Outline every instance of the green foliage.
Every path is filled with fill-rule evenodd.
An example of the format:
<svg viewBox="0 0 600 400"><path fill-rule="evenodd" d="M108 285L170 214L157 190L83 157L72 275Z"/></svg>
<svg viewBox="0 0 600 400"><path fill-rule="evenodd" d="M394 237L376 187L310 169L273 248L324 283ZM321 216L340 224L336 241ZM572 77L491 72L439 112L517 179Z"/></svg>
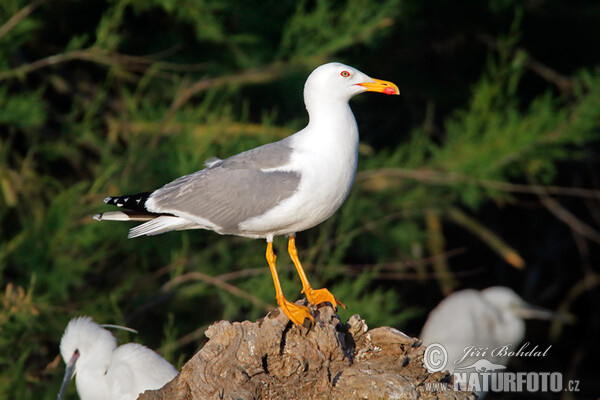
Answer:
<svg viewBox="0 0 600 400"><path fill-rule="evenodd" d="M331 54L361 42L370 40L373 36L373 32L389 27L397 13L399 1L373 2L366 0L349 0L340 7L339 2L329 0L318 0L315 5L307 1L299 2L296 12L289 22L281 43L281 52L282 56L306 57L325 52Z"/></svg>
<svg viewBox="0 0 600 400"><path fill-rule="evenodd" d="M204 160L214 156L224 157L289 135L307 119L300 103L300 82L319 62L345 58L360 68L361 53L386 42L403 10L398 0L371 2L365 0L281 2L114 0L102 4L90 3L99 14L81 16L81 24L49 12L53 6L67 12L88 2L60 1L41 5L0 38L0 329L0 398L39 399L56 397L63 368L57 357L59 339L70 317L86 314L100 322L135 325L141 335L122 337L157 349L179 367L203 344L202 329L218 319L257 319L274 305L274 290L264 258L264 242L195 231L125 240L129 226L117 223L95 223L90 216L107 209L101 201L105 196L149 190L202 167ZM600 120L600 71L586 68L574 75L572 95L565 99L549 89L523 102L519 87L526 70L527 54L515 50L518 26L512 34L501 42L500 52L492 52L481 76L474 79L469 102L443 118L443 138L433 136L434 104L430 104L424 124L413 128L404 143L377 151L361 146L360 171L432 172L432 179L392 179L359 173L355 188L339 213L318 227L298 236L300 254L314 287L328 286L350 309L339 311L343 319L358 312L371 327L382 325L402 326L422 311L407 302L395 282L386 281L382 273L404 274L430 253L423 213L436 209L443 219L448 208L460 206L476 211L482 205L511 197L484 182L519 180L552 183L560 161L580 157L587 143L596 139ZM282 284L288 299L300 298L300 284L281 237L275 241ZM0 21L6 21L29 3L13 0L0 3ZM512 1L490 1L490 9L512 7ZM298 111L282 122L277 113L287 107ZM56 37L47 33L57 26L62 28Z"/></svg>
<svg viewBox="0 0 600 400"><path fill-rule="evenodd" d="M9 30L4 35L0 37L0 65L4 68L10 68L10 63L8 60L14 52L22 46L26 45L28 41L35 32L41 25L36 18L26 18ZM3 25L11 19L17 12L25 7L30 3L26 0L7 0L0 3L0 20Z"/></svg>
<svg viewBox="0 0 600 400"><path fill-rule="evenodd" d="M15 94L9 94L7 88L0 88L0 124L22 129L33 128L38 128L46 121L46 106L39 90L31 93Z"/></svg>

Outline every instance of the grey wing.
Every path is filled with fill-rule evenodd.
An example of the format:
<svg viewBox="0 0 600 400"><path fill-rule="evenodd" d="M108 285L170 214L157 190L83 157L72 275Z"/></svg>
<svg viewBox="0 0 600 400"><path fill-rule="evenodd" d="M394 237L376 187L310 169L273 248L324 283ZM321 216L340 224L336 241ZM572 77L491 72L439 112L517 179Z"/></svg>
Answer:
<svg viewBox="0 0 600 400"><path fill-rule="evenodd" d="M258 170L275 168L280 167L286 164L290 161L293 149L289 145L291 136L280 141L264 145L238 154L223 160L217 158L213 158L207 161L207 168L212 169L218 167L222 167L230 169L249 169Z"/></svg>
<svg viewBox="0 0 600 400"><path fill-rule="evenodd" d="M291 157L291 149L280 142L277 142L244 152L225 160L212 161L208 168L177 179L152 193L146 205L149 211L184 216L189 219L207 220L218 226L221 233L236 233L238 224L252 217L261 215L295 192L300 182L300 173L291 171L263 171L263 169L277 168L286 164Z"/></svg>

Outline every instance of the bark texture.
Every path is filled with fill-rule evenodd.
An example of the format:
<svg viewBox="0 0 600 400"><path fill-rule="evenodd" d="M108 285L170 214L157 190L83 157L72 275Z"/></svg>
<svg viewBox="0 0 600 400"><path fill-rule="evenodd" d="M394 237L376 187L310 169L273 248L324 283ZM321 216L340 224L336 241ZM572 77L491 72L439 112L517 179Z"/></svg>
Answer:
<svg viewBox="0 0 600 400"><path fill-rule="evenodd" d="M205 333L209 341L183 368L181 373L172 381L159 390L145 392L138 398L142 400L241 399L386 399L472 399L473 395L463 392L453 392L450 376L441 372L429 374L422 364L424 348L416 338L411 338L394 328L382 327L369 330L365 322L356 314L343 325L332 307L313 308L315 323L310 329L292 324L284 314L277 309L256 322L238 322L220 321L210 326ZM427 385L431 382L448 383L449 390L436 392Z"/></svg>

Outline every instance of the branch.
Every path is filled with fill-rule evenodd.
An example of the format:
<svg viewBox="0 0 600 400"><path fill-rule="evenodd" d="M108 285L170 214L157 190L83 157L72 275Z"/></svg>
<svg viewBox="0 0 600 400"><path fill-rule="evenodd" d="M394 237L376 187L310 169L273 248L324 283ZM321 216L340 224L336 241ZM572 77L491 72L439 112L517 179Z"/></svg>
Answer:
<svg viewBox="0 0 600 400"><path fill-rule="evenodd" d="M186 81L184 80L169 109L163 119L159 132L163 133L177 111L195 95L213 88L228 85L255 84L273 81L280 76L280 72L284 63L280 62L274 62L273 64L261 69L251 69L243 72L211 78L203 78L188 86ZM149 146L151 147L155 146L158 139L159 135L155 135Z"/></svg>
<svg viewBox="0 0 600 400"><path fill-rule="evenodd" d="M430 253L434 256L442 256L442 257L433 257L433 267L438 277L438 282L440 286L442 293L446 296L450 295L459 284L451 272L445 257L443 257L444 252L445 242L440 219L436 212L428 208L425 212L425 216L428 235L428 245Z"/></svg>
<svg viewBox="0 0 600 400"><path fill-rule="evenodd" d="M382 272L390 271L389 272L403 271L410 268L417 269L413 267L417 263L421 264L424 266L431 265L439 258L443 258L447 260L453 257L466 253L466 248L458 248L446 251L442 254L433 255L429 257L412 260L403 261L368 264L344 264L336 265L351 274L356 275L365 270L374 270ZM415 276L415 277L419 276L420 272L419 270ZM332 268L336 267L331 265Z"/></svg>
<svg viewBox="0 0 600 400"><path fill-rule="evenodd" d="M261 69L253 69L234 74L210 78L202 79L196 82L189 87L182 91L174 101L171 107L170 113L176 111L192 97L197 94L219 86L229 85L254 84L268 82L272 81L279 77L282 63L276 62L265 68Z"/></svg>
<svg viewBox="0 0 600 400"><path fill-rule="evenodd" d="M136 72L143 73L153 66L160 66L157 75L166 79L170 79L171 75L163 71L197 71L205 68L205 64L178 64L159 61L153 58L127 55L114 52L108 52L102 49L95 47L84 49L74 50L59 54L56 54L0 73L0 81L6 80L14 77L23 76L40 69L75 60L89 61L94 63Z"/></svg>
<svg viewBox="0 0 600 400"><path fill-rule="evenodd" d="M573 304L580 296L586 292L591 292L600 286L600 274L594 272L587 274L570 288L558 307L557 312L562 315L566 316L567 318L571 317L573 323L575 317L569 312ZM556 319L551 323L550 336L555 340L558 336L565 321L560 319Z"/></svg>
<svg viewBox="0 0 600 400"><path fill-rule="evenodd" d="M566 94L572 91L573 85L572 80L538 61L535 59L524 50L518 48L510 52L513 56L518 50L526 54L525 65L535 73L545 80L554 85L564 94ZM486 34L481 34L477 37L482 43L495 50L499 50L499 46L496 42L496 38Z"/></svg>
<svg viewBox="0 0 600 400"><path fill-rule="evenodd" d="M523 269L525 266L525 262L520 256L517 251L507 244L504 240L489 229L480 223L475 219L469 216L459 209L454 207L453 207L448 210L448 216L452 221L468 230L489 246L494 251L500 255L504 260L517 269Z"/></svg>
<svg viewBox="0 0 600 400"><path fill-rule="evenodd" d="M69 52L50 56L46 58L35 61L31 63L22 65L16 68L0 73L0 81L2 81L16 76L20 76L28 74L38 69L77 59L84 59L89 58L89 50L76 50Z"/></svg>
<svg viewBox="0 0 600 400"><path fill-rule="evenodd" d="M315 56L302 58L304 59L289 61L275 61L268 65L260 68L251 69L236 73L212 78L203 78L188 86L187 82L183 81L182 88L176 95L162 122L159 132L164 133L165 129L177 111L194 96L211 89L223 86L255 84L271 82L279 78L286 67L302 65L309 66L313 66L318 61L322 64L323 56ZM156 134L149 146L155 145L159 135Z"/></svg>
<svg viewBox="0 0 600 400"><path fill-rule="evenodd" d="M177 286L183 283L191 281L200 281L219 288L226 291L235 296L246 300L257 306L264 310L269 310L272 306L249 293L235 286L230 284L219 278L196 271L184 274L172 279L163 285L161 289L163 291L168 291L172 290Z"/></svg>
<svg viewBox="0 0 600 400"><path fill-rule="evenodd" d="M11 30L21 21L32 13L36 8L42 4L44 0L36 0L31 3L20 10L16 13L7 21L0 27L0 39L5 35Z"/></svg>
<svg viewBox="0 0 600 400"><path fill-rule="evenodd" d="M472 178L466 175L451 172L439 171L425 169L413 170L398 168L382 168L380 169L368 170L357 173L356 182L360 182L368 188L366 189L376 190L390 186L398 186L398 179L409 179L416 180L423 183L434 185L452 186L457 183L463 183L475 185L495 190L514 193L533 194L538 194L542 189L547 193L557 195L596 199L600 199L600 190L581 188L554 186L548 186L528 184L518 184L507 182ZM393 181L388 178L393 178Z"/></svg>
<svg viewBox="0 0 600 400"><path fill-rule="evenodd" d="M573 214L565 208L560 205L557 201L540 192L539 197L543 205L560 220L569 226L572 230L589 239L599 244L600 244L600 233L579 219Z"/></svg>

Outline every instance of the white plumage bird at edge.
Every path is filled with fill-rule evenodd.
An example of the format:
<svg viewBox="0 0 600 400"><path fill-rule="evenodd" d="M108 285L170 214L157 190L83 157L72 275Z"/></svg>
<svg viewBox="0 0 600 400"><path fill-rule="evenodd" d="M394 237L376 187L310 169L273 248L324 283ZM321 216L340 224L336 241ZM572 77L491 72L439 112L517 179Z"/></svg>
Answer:
<svg viewBox="0 0 600 400"><path fill-rule="evenodd" d="M341 205L349 193L356 172L359 136L356 121L348 103L353 96L367 91L395 95L400 92L394 83L372 78L352 67L339 63L329 63L316 68L307 79L304 89L304 99L310 122L304 129L280 141L264 145L224 159L210 159L202 170L179 178L152 192L106 198L105 203L119 207L124 211L106 212L93 217L98 220L129 221L145 222L129 230L129 237L158 234L174 230L201 229L252 238L264 238L267 242L267 259L275 285L277 302L285 314L296 324L303 324L306 318L312 322L313 318L308 308L288 301L284 297L275 266L276 257L273 251L273 237L281 235L288 236L288 251L301 279L304 293L311 304L330 302L331 306L344 305L326 289L312 289L298 259L295 243L295 234L319 224L331 216Z"/></svg>
<svg viewBox="0 0 600 400"><path fill-rule="evenodd" d="M150 349L137 343L128 343L117 347L117 342L113 334L100 325L96 323L89 317L77 317L70 321L61 339L60 348L61 355L66 365L65 375L57 399L61 400L71 379L75 375L77 391L81 400L136 400L141 393L147 390L159 389L174 378L179 373L172 365L159 355Z"/></svg>
<svg viewBox="0 0 600 400"><path fill-rule="evenodd" d="M441 344L446 352L446 369L451 372L470 371L486 372L501 371L508 364L509 356L498 350L506 346L509 352L516 352L525 337L525 319L555 320L565 323L573 323L573 316L548 310L529 304L510 288L501 286L492 286L480 291L472 289L466 289L451 294L438 304L429 314L420 336L424 345ZM460 376L455 374L455 383L466 390L470 389L468 381L461 381ZM479 371L476 366L481 361L488 363L487 370ZM477 392L478 398L483 398L486 392ZM526 351L533 350L531 346Z"/></svg>

